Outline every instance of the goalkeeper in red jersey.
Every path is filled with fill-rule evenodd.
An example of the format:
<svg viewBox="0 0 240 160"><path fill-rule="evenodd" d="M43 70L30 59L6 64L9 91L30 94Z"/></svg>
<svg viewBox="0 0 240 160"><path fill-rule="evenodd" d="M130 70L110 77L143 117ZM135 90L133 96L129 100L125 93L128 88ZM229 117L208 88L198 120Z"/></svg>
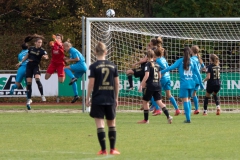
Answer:
<svg viewBox="0 0 240 160"><path fill-rule="evenodd" d="M52 41L48 44L53 48L51 49L52 57L51 62L46 72L45 77L46 80L49 79L54 72L57 71L58 75L58 78L60 83L64 82L65 78L64 65L65 67L64 56L64 51L63 44L62 46L63 35L59 34L55 34L57 35L53 35L53 37L54 41Z"/></svg>

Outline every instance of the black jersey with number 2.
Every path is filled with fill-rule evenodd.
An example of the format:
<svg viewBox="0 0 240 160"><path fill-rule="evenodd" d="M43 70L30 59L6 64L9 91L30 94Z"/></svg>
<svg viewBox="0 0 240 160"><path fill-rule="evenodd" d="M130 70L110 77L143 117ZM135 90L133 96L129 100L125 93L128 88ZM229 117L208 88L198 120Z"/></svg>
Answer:
<svg viewBox="0 0 240 160"><path fill-rule="evenodd" d="M145 72L149 72L149 76L146 82L146 86L149 90L154 91L159 91L160 89L159 76L158 78L159 68L160 68L158 64L154 62L147 62L145 66Z"/></svg>
<svg viewBox="0 0 240 160"><path fill-rule="evenodd" d="M217 66L213 64L212 64L208 66L207 69L207 73L210 73L210 78L207 82L207 85L214 85L212 86L216 85L220 85L221 84L220 77L220 66Z"/></svg>
<svg viewBox="0 0 240 160"><path fill-rule="evenodd" d="M39 64L43 55L46 55L47 53L44 49L40 47L41 48L31 47L30 46L28 53L28 59L29 59L33 61L38 63Z"/></svg>
<svg viewBox="0 0 240 160"><path fill-rule="evenodd" d="M91 64L89 68L90 72L89 78L95 78L94 86L92 94L92 104L97 105L111 105L115 104L115 83L114 78L117 77L118 77L118 73L116 65L107 60L99 60Z"/></svg>

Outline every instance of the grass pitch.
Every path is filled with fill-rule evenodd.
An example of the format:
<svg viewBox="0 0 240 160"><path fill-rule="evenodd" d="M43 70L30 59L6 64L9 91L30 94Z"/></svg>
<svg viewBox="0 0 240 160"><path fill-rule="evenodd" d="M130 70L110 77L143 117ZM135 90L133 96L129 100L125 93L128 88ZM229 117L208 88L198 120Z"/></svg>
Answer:
<svg viewBox="0 0 240 160"><path fill-rule="evenodd" d="M239 113L224 113L218 116L210 112L208 116L196 115L192 115L192 124L184 124L185 115L174 116L173 123L168 125L165 115L155 116L157 117L149 116L150 124L137 124L136 122L143 119L143 112L133 113L117 113L117 140L116 147L122 154L115 156L110 155L106 156L99 156L95 154L100 150L97 138L94 120L86 113L51 113L25 112L19 107L22 112L6 112L0 113L0 159L10 159L17 160L22 159L26 160L31 159L57 160L66 159L83 159L88 160L99 159L140 160L177 159L184 160L188 159L192 160L205 159L209 160L214 159L228 160L240 159L239 150L239 145L240 141L239 136L240 132L239 121L240 123ZM61 106L48 106L49 109L60 109L64 108L77 109L75 106L71 107ZM36 109L46 108L46 106L35 106ZM107 150L109 150L109 143L107 137ZM14 106L7 109L18 108ZM0 109L5 110L6 106ZM107 127L105 130L107 136Z"/></svg>

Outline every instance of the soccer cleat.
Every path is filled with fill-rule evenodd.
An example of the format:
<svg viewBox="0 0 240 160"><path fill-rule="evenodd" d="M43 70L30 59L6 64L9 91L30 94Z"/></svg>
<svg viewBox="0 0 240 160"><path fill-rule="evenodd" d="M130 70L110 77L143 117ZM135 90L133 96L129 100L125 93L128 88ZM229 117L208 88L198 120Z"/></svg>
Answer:
<svg viewBox="0 0 240 160"><path fill-rule="evenodd" d="M173 119L172 115L171 117L170 115L168 118L168 123L171 124Z"/></svg>
<svg viewBox="0 0 240 160"><path fill-rule="evenodd" d="M96 154L101 155L107 155L107 151L105 150L101 150Z"/></svg>
<svg viewBox="0 0 240 160"><path fill-rule="evenodd" d="M41 98L43 102L46 102L46 99L44 95L42 95Z"/></svg>
<svg viewBox="0 0 240 160"><path fill-rule="evenodd" d="M199 114L199 110L195 110L194 113L195 114Z"/></svg>
<svg viewBox="0 0 240 160"><path fill-rule="evenodd" d="M79 98L79 96L75 95L77 96L74 96L73 101L72 99L71 103L75 103Z"/></svg>
<svg viewBox="0 0 240 160"><path fill-rule="evenodd" d="M11 90L9 94L6 95L13 95L13 92Z"/></svg>
<svg viewBox="0 0 240 160"><path fill-rule="evenodd" d="M179 116L177 115L181 114L181 112L178 108L175 112L175 116Z"/></svg>
<svg viewBox="0 0 240 160"><path fill-rule="evenodd" d="M218 109L217 107L216 115L220 115L220 111L221 112L219 107Z"/></svg>
<svg viewBox="0 0 240 160"><path fill-rule="evenodd" d="M203 113L203 116L206 116L207 114L207 112L205 110Z"/></svg>
<svg viewBox="0 0 240 160"><path fill-rule="evenodd" d="M31 106L27 104L27 106L26 104L27 110L31 110Z"/></svg>
<svg viewBox="0 0 240 160"><path fill-rule="evenodd" d="M119 155L121 153L115 149L111 149L110 152L111 155Z"/></svg>
<svg viewBox="0 0 240 160"><path fill-rule="evenodd" d="M147 120L143 120L136 122L139 124L148 124L149 122L149 120L145 121Z"/></svg>
<svg viewBox="0 0 240 160"><path fill-rule="evenodd" d="M191 123L191 121L189 120L185 120L184 123Z"/></svg>
<svg viewBox="0 0 240 160"><path fill-rule="evenodd" d="M27 99L27 105L29 105L33 102L32 101L31 99Z"/></svg>
<svg viewBox="0 0 240 160"><path fill-rule="evenodd" d="M154 116L161 115L162 113L162 111L161 110L157 110L151 115Z"/></svg>
<svg viewBox="0 0 240 160"><path fill-rule="evenodd" d="M78 78L72 78L69 84L70 85L71 85L78 80L76 79Z"/></svg>

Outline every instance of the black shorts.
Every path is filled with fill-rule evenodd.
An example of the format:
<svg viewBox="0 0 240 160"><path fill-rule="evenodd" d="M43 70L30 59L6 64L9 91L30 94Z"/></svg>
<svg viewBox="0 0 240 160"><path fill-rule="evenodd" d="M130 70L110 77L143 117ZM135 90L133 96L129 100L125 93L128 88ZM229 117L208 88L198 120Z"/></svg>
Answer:
<svg viewBox="0 0 240 160"><path fill-rule="evenodd" d="M142 80L145 74L145 72L141 69L143 68L136 68L138 69L133 69L134 75L134 77L138 78L139 76L140 78L140 82L141 80L141 78Z"/></svg>
<svg viewBox="0 0 240 160"><path fill-rule="evenodd" d="M34 78L36 74L41 75L38 63L32 62L31 61L27 63L26 72L26 78L32 78L34 74Z"/></svg>
<svg viewBox="0 0 240 160"><path fill-rule="evenodd" d="M90 117L91 116L93 118L97 118L104 119L104 115L105 116L107 120L111 120L115 119L116 115L116 106L115 104L113 105L91 105Z"/></svg>
<svg viewBox="0 0 240 160"><path fill-rule="evenodd" d="M220 91L221 87L221 85L207 85L206 91L208 92L206 93L212 94L214 91L214 93L218 93Z"/></svg>
<svg viewBox="0 0 240 160"><path fill-rule="evenodd" d="M148 101L150 101L153 96L154 100L155 101L161 100L161 91L152 91L147 88L144 90L143 99L143 100Z"/></svg>

